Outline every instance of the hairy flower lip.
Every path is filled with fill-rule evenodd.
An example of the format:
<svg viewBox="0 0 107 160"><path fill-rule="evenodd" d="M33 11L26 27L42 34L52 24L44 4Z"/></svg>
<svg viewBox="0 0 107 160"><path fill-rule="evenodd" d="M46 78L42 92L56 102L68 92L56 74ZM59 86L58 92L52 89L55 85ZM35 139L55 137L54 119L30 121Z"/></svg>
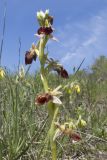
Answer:
<svg viewBox="0 0 107 160"><path fill-rule="evenodd" d="M61 77L65 78L69 78L68 73L65 69L61 68L61 74L60 72L61 76Z"/></svg>
<svg viewBox="0 0 107 160"><path fill-rule="evenodd" d="M28 65L26 64L31 64L33 60L36 61L37 55L36 54L31 52L32 51L26 51L25 58L25 64Z"/></svg>
<svg viewBox="0 0 107 160"><path fill-rule="evenodd" d="M75 141L80 141L82 139L80 135L77 133L73 133L69 135L71 139L73 139Z"/></svg>
<svg viewBox="0 0 107 160"><path fill-rule="evenodd" d="M52 95L48 93L46 93L39 95L35 100L35 104L42 105L48 102L53 99L53 96Z"/></svg>
<svg viewBox="0 0 107 160"><path fill-rule="evenodd" d="M50 27L52 26L48 27L40 27L37 32L39 36L41 34L50 35L53 31L54 30Z"/></svg>
<svg viewBox="0 0 107 160"><path fill-rule="evenodd" d="M56 68L53 70L57 71L58 75L59 75L63 78L67 78L65 79L69 78L68 72L61 66L62 67Z"/></svg>

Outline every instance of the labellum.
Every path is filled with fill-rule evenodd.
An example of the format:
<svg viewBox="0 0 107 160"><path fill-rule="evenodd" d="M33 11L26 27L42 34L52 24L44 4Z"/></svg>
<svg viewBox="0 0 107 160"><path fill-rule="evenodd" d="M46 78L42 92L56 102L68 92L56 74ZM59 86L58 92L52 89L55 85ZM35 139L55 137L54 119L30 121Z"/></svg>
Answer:
<svg viewBox="0 0 107 160"><path fill-rule="evenodd" d="M65 69L61 68L61 73L60 71L61 77L65 78L69 78L68 73Z"/></svg>
<svg viewBox="0 0 107 160"><path fill-rule="evenodd" d="M79 134L75 133L72 133L68 136L71 136L69 137L75 141L80 141L81 140L81 136Z"/></svg>
<svg viewBox="0 0 107 160"><path fill-rule="evenodd" d="M33 53L30 51L26 51L25 58L25 64L28 65L26 64L31 64L33 60L36 61L37 56L35 52Z"/></svg>
<svg viewBox="0 0 107 160"><path fill-rule="evenodd" d="M63 78L69 78L68 72L62 67L59 68L57 68L53 70L57 71L58 74Z"/></svg>
<svg viewBox="0 0 107 160"><path fill-rule="evenodd" d="M50 93L44 93L46 94L42 94L37 97L35 101L35 104L42 105L48 102L53 99L52 95L48 94Z"/></svg>
<svg viewBox="0 0 107 160"><path fill-rule="evenodd" d="M50 27L40 27L37 32L40 36L40 34L50 35L53 31L54 30Z"/></svg>

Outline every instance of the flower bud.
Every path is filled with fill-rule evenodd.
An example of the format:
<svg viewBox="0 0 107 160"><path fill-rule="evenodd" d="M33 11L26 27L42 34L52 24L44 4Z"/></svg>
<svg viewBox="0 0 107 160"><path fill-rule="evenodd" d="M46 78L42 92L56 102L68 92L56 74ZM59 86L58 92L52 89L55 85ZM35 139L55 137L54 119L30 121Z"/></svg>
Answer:
<svg viewBox="0 0 107 160"><path fill-rule="evenodd" d="M44 11L46 12L41 11L37 12L37 18L40 25L40 26L44 27L48 27L52 25L53 23L53 17L49 15L49 10Z"/></svg>
<svg viewBox="0 0 107 160"><path fill-rule="evenodd" d="M80 86L79 85L75 85L74 87L77 93L80 93Z"/></svg>
<svg viewBox="0 0 107 160"><path fill-rule="evenodd" d="M45 12L45 16L48 16L49 14L49 10L48 8Z"/></svg>
<svg viewBox="0 0 107 160"><path fill-rule="evenodd" d="M5 74L5 72L1 67L0 70L0 77L1 79L4 78Z"/></svg>
<svg viewBox="0 0 107 160"><path fill-rule="evenodd" d="M37 19L40 21L45 18L45 13L43 11L39 11L38 13L37 11Z"/></svg>
<svg viewBox="0 0 107 160"><path fill-rule="evenodd" d="M78 123L78 126L81 127L85 127L87 125L86 121L85 121L82 119L80 119Z"/></svg>

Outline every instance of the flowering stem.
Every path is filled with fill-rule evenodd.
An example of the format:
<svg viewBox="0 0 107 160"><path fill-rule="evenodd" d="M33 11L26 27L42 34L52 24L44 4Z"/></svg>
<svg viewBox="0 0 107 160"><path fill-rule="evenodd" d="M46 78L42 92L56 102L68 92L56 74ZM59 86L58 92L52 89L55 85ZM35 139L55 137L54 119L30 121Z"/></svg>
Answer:
<svg viewBox="0 0 107 160"><path fill-rule="evenodd" d="M58 107L54 104L55 103L49 102L47 107L48 109L49 116L50 120L50 128L48 134L51 147L52 155L52 160L57 160L57 155L56 142L53 141L54 131L55 133L55 127L54 123L56 119L58 111ZM40 70L41 78L44 88L45 92L49 92L48 91L49 86L48 88L48 82L46 78L45 67L44 69L45 63L45 57L44 52L45 46L48 40L48 36L44 36L46 37L42 37L40 40L39 49L39 58L41 66Z"/></svg>
<svg viewBox="0 0 107 160"><path fill-rule="evenodd" d="M44 67L45 63L44 50L46 44L48 39L44 37L43 36L40 40L39 49L39 58L41 66L40 72L41 76L41 79L46 93L47 91L48 93L48 85L47 80L45 75L45 71Z"/></svg>
<svg viewBox="0 0 107 160"><path fill-rule="evenodd" d="M59 108L60 107L58 107L54 104L50 102L48 105L48 110L50 114L50 118L51 126L49 132L49 136L51 148L52 154L52 160L57 160L57 150L56 143L57 142L53 141L53 139L55 132L55 127L54 123L56 120Z"/></svg>
<svg viewBox="0 0 107 160"><path fill-rule="evenodd" d="M42 65L40 70L41 74L40 72L41 75L41 79L46 93L47 91L48 93L48 85L47 80L45 75L44 68Z"/></svg>

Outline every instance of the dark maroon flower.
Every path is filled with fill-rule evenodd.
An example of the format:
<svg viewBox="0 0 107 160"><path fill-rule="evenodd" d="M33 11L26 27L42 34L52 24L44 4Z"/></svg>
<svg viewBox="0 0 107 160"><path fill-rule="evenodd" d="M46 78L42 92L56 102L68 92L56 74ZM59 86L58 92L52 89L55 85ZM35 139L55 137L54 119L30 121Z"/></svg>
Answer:
<svg viewBox="0 0 107 160"><path fill-rule="evenodd" d="M81 140L81 136L77 133L73 133L70 135L70 139L71 138L75 141L80 141Z"/></svg>
<svg viewBox="0 0 107 160"><path fill-rule="evenodd" d="M45 32L45 27L40 27L37 32L39 35L42 34L46 33Z"/></svg>
<svg viewBox="0 0 107 160"><path fill-rule="evenodd" d="M50 27L45 27L45 34L48 35L52 33L53 31L54 30Z"/></svg>
<svg viewBox="0 0 107 160"><path fill-rule="evenodd" d="M31 64L34 59L36 61L37 56L36 53L32 53L31 51L26 51L25 58L25 64L28 65L26 64Z"/></svg>
<svg viewBox="0 0 107 160"><path fill-rule="evenodd" d="M48 35L52 33L53 31L54 30L50 27L40 27L37 32L39 35L42 34Z"/></svg>
<svg viewBox="0 0 107 160"><path fill-rule="evenodd" d="M68 73L65 69L61 68L61 69L60 73L61 77L65 78L69 78Z"/></svg>
<svg viewBox="0 0 107 160"><path fill-rule="evenodd" d="M58 74L63 78L69 78L68 72L62 67L58 67L60 68L56 68L53 70L57 71Z"/></svg>
<svg viewBox="0 0 107 160"><path fill-rule="evenodd" d="M44 93L46 94L42 94L37 97L35 101L35 104L42 105L48 102L53 99L52 95L48 94L50 93Z"/></svg>

